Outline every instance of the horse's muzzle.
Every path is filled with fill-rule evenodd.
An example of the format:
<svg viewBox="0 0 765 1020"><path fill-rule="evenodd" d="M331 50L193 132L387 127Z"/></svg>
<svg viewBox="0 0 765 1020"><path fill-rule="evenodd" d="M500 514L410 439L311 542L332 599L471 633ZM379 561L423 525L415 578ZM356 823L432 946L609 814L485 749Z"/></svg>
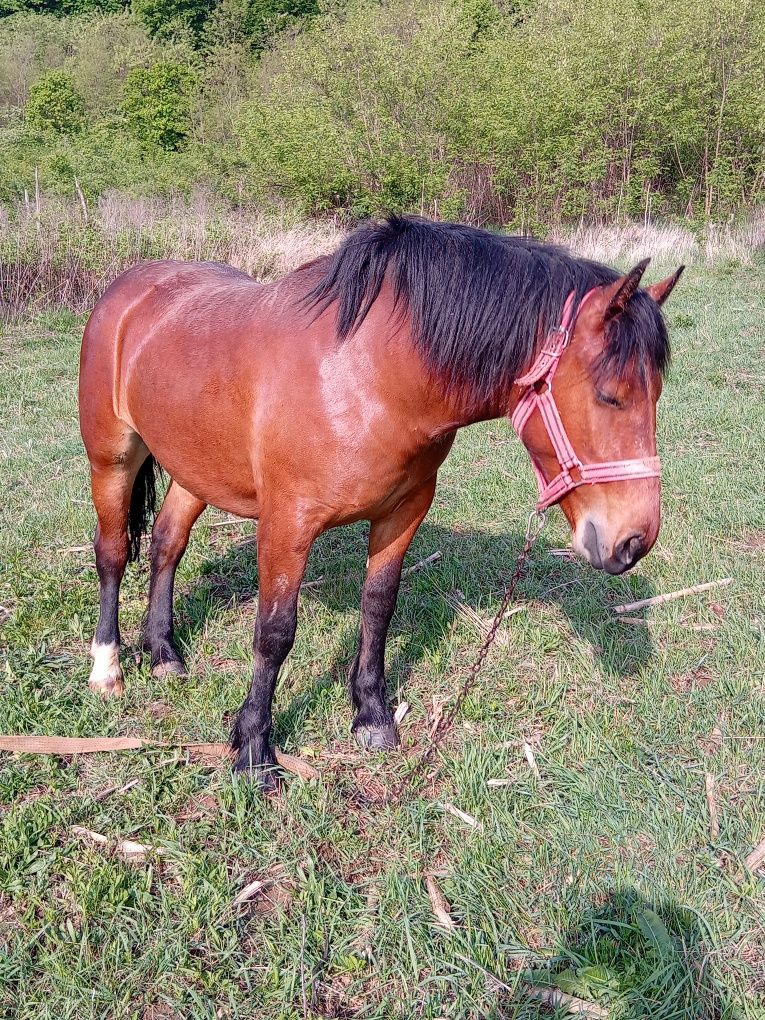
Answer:
<svg viewBox="0 0 765 1020"><path fill-rule="evenodd" d="M593 520L588 520L584 527L582 537L582 547L587 559L592 566L613 575L624 573L637 563L646 553L649 547L645 537L642 533L636 532L629 535L617 542L610 554L605 555L600 542L597 528Z"/></svg>

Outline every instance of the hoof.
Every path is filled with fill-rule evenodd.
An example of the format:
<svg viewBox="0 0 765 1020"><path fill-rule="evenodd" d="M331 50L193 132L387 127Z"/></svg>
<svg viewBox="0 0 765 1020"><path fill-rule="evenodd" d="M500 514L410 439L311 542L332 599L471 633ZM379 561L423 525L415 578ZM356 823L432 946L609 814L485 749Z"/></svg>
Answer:
<svg viewBox="0 0 765 1020"><path fill-rule="evenodd" d="M272 795L278 793L280 788L279 767L269 751L269 760L261 763L253 763L247 751L240 751L239 756L233 766L234 774L258 786L265 795Z"/></svg>
<svg viewBox="0 0 765 1020"><path fill-rule="evenodd" d="M105 698L120 696L124 693L125 688L123 675L119 660L119 649L117 643L105 644L99 644L94 641L91 647L91 656L93 664L89 680L89 688Z"/></svg>
<svg viewBox="0 0 765 1020"><path fill-rule="evenodd" d="M397 747L400 743L396 726L392 723L384 726L360 726L354 730L355 739L361 748L371 750L386 751Z"/></svg>
<svg viewBox="0 0 765 1020"><path fill-rule="evenodd" d="M184 663L179 660L168 660L166 661L161 661L152 667L152 676L156 678L160 678L171 675L184 677L188 675Z"/></svg>
<svg viewBox="0 0 765 1020"><path fill-rule="evenodd" d="M124 681L121 675L117 676L104 678L95 678L91 676L88 683L91 690L105 699L123 696L125 689Z"/></svg>

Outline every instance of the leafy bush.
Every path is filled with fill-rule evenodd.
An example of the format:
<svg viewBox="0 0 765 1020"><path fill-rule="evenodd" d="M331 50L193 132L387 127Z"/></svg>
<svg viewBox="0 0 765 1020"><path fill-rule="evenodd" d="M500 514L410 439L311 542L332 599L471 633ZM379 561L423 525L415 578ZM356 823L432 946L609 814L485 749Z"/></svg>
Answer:
<svg viewBox="0 0 765 1020"><path fill-rule="evenodd" d="M178 149L186 139L192 127L192 100L196 92L197 78L192 68L186 65L161 62L147 69L137 68L130 72L125 81L122 108L127 122L134 136L143 144L169 150Z"/></svg>
<svg viewBox="0 0 765 1020"><path fill-rule="evenodd" d="M82 126L84 110L84 101L76 86L73 77L64 71L52 70L47 72L31 87L26 108L26 117L29 124L40 129L54 131L61 134L69 134L77 130Z"/></svg>
<svg viewBox="0 0 765 1020"><path fill-rule="evenodd" d="M203 183L239 203L249 197L316 215L337 212L350 218L396 209L542 232L558 222L686 216L702 224L759 202L765 192L765 0L673 0L647 9L644 0L512 0L133 0L130 10L119 0L6 0L17 13L0 19L0 196L21 197L38 166L44 186L66 191L75 175L91 196L113 186L145 193Z"/></svg>
<svg viewBox="0 0 765 1020"><path fill-rule="evenodd" d="M194 37L198 36L213 6L213 0L132 0L132 10L149 32L161 38L168 38L189 33Z"/></svg>
<svg viewBox="0 0 765 1020"><path fill-rule="evenodd" d="M458 154L457 140L461 105L468 85L473 24L457 4L430 5L406 0L395 5L361 6L334 18L331 29L321 21L304 35L286 39L263 65L262 94L245 111L239 127L252 172L252 188L258 195L286 197L308 212L316 213L345 207L356 217L381 210L429 209L438 201L441 212L459 212L459 194L450 187L450 163Z"/></svg>

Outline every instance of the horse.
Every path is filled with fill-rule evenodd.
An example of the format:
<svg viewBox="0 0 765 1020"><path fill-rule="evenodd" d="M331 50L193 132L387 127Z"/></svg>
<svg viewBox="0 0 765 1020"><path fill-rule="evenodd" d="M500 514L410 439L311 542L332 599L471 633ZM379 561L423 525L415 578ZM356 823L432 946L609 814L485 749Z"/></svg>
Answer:
<svg viewBox="0 0 765 1020"><path fill-rule="evenodd" d="M90 687L105 697L123 693L118 616L119 587L128 562L136 559L151 522L149 600L142 636L155 677L186 672L173 635L173 581L192 527L208 505L257 522L258 604L251 685L230 732L235 767L269 790L275 785L271 706L278 673L293 644L301 582L312 543L325 530L362 520L370 523L358 645L350 671L353 734L362 747L380 751L396 746L399 738L385 691L384 655L405 554L435 495L437 474L460 428L484 420L510 416L529 454L540 484L539 508L559 504L571 528L573 549L594 567L618 575L651 550L660 526L660 474L656 448L656 407L671 352L661 307L684 269L643 289L640 285L647 259L625 274L533 239L402 215L358 226L335 250L266 285L225 264L160 261L139 264L120 275L97 302L83 332L79 385L80 428L90 466L100 607L91 653ZM171 479L156 514L156 475L163 470Z"/></svg>

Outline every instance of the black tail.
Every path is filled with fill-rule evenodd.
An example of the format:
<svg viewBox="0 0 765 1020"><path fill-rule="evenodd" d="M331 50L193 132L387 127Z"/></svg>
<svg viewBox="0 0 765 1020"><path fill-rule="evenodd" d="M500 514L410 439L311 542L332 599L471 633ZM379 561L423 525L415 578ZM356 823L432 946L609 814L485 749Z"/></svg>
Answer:
<svg viewBox="0 0 765 1020"><path fill-rule="evenodd" d="M143 463L137 474L133 485L128 520L128 562L134 562L139 559L142 536L147 532L156 511L156 476L161 471L153 456L149 455Z"/></svg>

